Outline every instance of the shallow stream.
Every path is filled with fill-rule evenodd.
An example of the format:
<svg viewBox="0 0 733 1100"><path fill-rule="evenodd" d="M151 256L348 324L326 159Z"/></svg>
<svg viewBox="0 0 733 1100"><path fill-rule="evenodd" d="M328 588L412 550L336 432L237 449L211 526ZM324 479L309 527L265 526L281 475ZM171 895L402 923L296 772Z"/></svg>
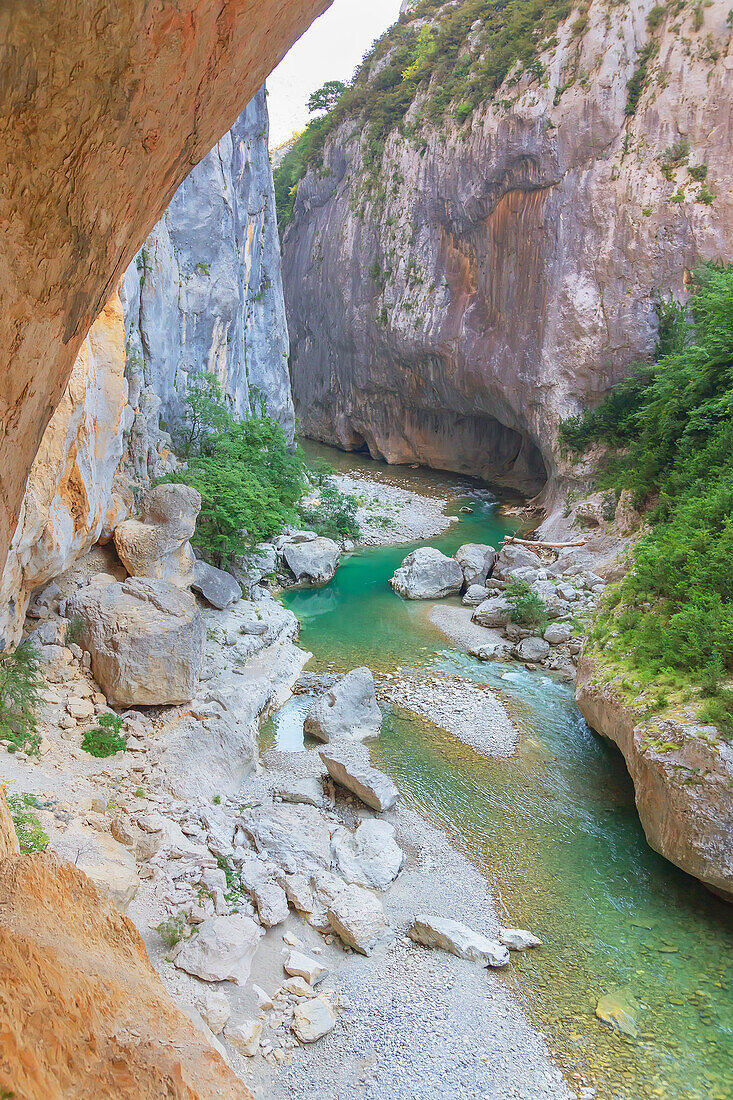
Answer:
<svg viewBox="0 0 733 1100"><path fill-rule="evenodd" d="M516 987L573 1083L576 1074L596 1086L598 1097L727 1100L733 1099L733 910L652 851L646 843L634 805L633 789L620 754L588 729L574 702L572 688L541 672L499 663L481 663L452 647L428 619L429 605L403 601L393 594L387 580L413 545L358 550L344 559L332 583L321 589L289 590L282 598L302 622L301 644L314 654L309 669L344 671L363 664L384 672L404 668L447 671L495 687L520 732L517 752L510 760L486 757L430 723L405 711L387 710L381 739L372 747L373 763L393 775L407 804L441 828L492 882L502 920L538 932L546 945L538 951L516 956L505 980ZM512 526L488 494L455 477L391 467L331 451L329 461L350 472L368 465L369 473L403 487L451 496L450 513L470 506L446 534L426 541L451 555L465 541L497 543ZM303 698L296 698L263 730L263 737L283 750L302 748ZM639 1031L635 1039L615 1033L594 1016L598 998L613 992L623 997Z"/></svg>

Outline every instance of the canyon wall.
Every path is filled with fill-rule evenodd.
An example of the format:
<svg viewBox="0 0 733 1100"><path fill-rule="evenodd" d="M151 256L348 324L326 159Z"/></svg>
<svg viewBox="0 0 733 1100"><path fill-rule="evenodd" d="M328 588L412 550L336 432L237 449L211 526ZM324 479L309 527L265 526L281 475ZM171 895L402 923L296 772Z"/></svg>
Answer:
<svg viewBox="0 0 733 1100"><path fill-rule="evenodd" d="M264 397L269 413L279 419L292 440L295 426L288 370L289 351L271 170L268 153L269 127L265 91L263 87L227 133L181 185L166 212L126 272L122 292L127 334L128 378L137 392L148 386L159 399L159 415L170 426L181 418L188 379L205 370L216 375L235 412L241 416L255 406L258 393Z"/></svg>
<svg viewBox="0 0 733 1100"><path fill-rule="evenodd" d="M375 457L472 473L534 494L549 480L552 491L560 485L563 469L557 445L558 422L599 399L637 357L651 353L656 337L656 293L683 296L694 264L703 259L733 259L733 57L727 3L717 0L698 9L659 8L650 20L651 0L614 4L596 0L560 25L533 65L513 68L497 91L460 123L454 107L432 122L427 92L418 90L400 132L393 128L376 160L365 117L347 118L325 142L322 165L309 170L298 186L293 220L284 235L283 258L295 407L307 435L353 450L366 446ZM390 53L367 63L366 103L378 91ZM461 50L466 65L481 61L481 29L477 20ZM646 72L636 110L627 114L629 80L645 64ZM402 26L436 26L452 3L426 18L405 10ZM707 164L706 180L688 170Z"/></svg>
<svg viewBox="0 0 733 1100"><path fill-rule="evenodd" d="M122 286L122 301L116 292L94 323L76 359L70 381L45 432L29 478L20 518L0 581L0 651L18 641L32 590L59 575L132 511L135 492L174 466L166 426L173 427L182 414L187 378L206 369L215 373L238 415L256 407L259 394L292 438L294 419L287 364L288 346L268 142L268 119L264 88L258 93L228 132L178 189L169 208L127 270Z"/></svg>
<svg viewBox="0 0 733 1100"><path fill-rule="evenodd" d="M85 0L14 1L0 6L0 301L0 565L2 569L17 521L29 471L45 429L65 389L81 344L130 263L186 176L230 126L298 35L328 6L329 0L104 0L92 5Z"/></svg>

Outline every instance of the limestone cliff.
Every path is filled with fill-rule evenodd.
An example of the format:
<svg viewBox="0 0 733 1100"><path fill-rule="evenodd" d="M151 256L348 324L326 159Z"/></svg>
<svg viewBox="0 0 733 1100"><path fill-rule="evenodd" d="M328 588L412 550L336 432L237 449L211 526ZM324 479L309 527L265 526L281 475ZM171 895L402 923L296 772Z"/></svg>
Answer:
<svg viewBox="0 0 733 1100"><path fill-rule="evenodd" d="M451 73L437 72L441 58L421 62L437 69L430 80L420 80L420 49L428 60L445 21L479 5L460 3L408 5L397 27L370 57L350 94L353 106L326 139L321 158L299 183L293 220L284 235L284 274L296 408L306 434L353 450L366 445L374 456L468 472L533 492L562 473L556 442L558 421L600 397L634 360L654 347L656 292L683 295L690 270L700 259L733 258L733 59L727 1L715 0L708 5L652 7L651 0L592 1L552 28L537 29L535 60L511 66L499 87L470 108L487 54L488 19L470 24ZM376 140L385 114L401 107L409 70L394 72L393 57L403 57L406 43L415 43L418 86L401 123ZM429 28L420 46L419 28Z"/></svg>
<svg viewBox="0 0 733 1100"><path fill-rule="evenodd" d="M0 183L0 402L0 570L4 565L31 466L44 431L66 387L77 354L91 326L181 182L233 122L292 43L328 5L329 0L106 0L92 5L85 0L18 0L0 6Z"/></svg>
<svg viewBox="0 0 733 1100"><path fill-rule="evenodd" d="M205 370L216 374L235 411L241 415L256 405L257 394L264 396L269 413L279 419L292 439L294 418L288 370L289 351L268 142L269 127L265 91L261 89L233 126L181 185L167 210L126 272L122 293L127 335L127 371L134 403L142 408L154 431L160 417L170 427L181 417L187 379ZM144 400L144 390L159 400Z"/></svg>
<svg viewBox="0 0 733 1100"><path fill-rule="evenodd" d="M59 575L125 518L133 504L133 488L144 488L171 465L170 439L159 423L173 426L182 413L187 376L202 370L213 370L238 414L253 408L258 393L292 436L294 419L287 364L288 346L270 163L267 148L268 123L265 93L262 89L221 141L181 185L169 208L126 273L121 298L115 293L95 322L76 359L69 385L45 432L29 478L20 519L0 581L0 651L18 640L32 590Z"/></svg>

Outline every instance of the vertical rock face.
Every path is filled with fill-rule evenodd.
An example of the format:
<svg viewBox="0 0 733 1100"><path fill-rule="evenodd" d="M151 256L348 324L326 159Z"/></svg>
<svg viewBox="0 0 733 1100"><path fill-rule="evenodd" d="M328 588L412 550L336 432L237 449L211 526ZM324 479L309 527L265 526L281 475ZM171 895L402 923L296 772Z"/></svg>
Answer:
<svg viewBox="0 0 733 1100"><path fill-rule="evenodd" d="M0 651L18 641L32 589L60 574L126 517L132 506L131 483L144 488L171 466L170 438L160 425L173 426L182 413L187 377L206 369L215 373L238 415L256 406L258 393L292 438L294 418L288 373L288 345L271 172L267 149L268 121L264 89L259 92L231 129L178 190L169 208L126 273L121 298L115 294L95 322L76 359L70 382L44 436L30 475L21 516L0 582Z"/></svg>
<svg viewBox="0 0 733 1100"><path fill-rule="evenodd" d="M77 354L93 322L181 182L233 121L292 43L327 6L330 0L100 0L93 5L86 0L18 0L0 5L0 236L0 361L0 570L4 565L29 473L44 431L66 387Z"/></svg>
<svg viewBox="0 0 733 1100"><path fill-rule="evenodd" d="M367 121L348 117L325 143L322 168L310 170L298 187L294 218L285 235L283 261L295 402L305 433L352 450L363 446L392 462L420 461L436 467L469 472L534 492L562 470L556 442L558 422L605 393L635 358L650 353L656 337L655 294L684 295L691 270L700 259L733 259L733 61L727 2L716 0L699 12L653 9L651 0L627 0L611 7L594 0L582 20L576 13L561 25L534 65L516 68L463 124L457 120L458 101L435 117L436 83L417 91L401 132L394 128L376 158ZM380 121L380 81L390 58L384 55L368 65L364 99ZM636 111L628 114L628 81L640 68L646 47L652 50ZM466 65L482 63L481 23L477 20L459 55ZM457 6L451 2L428 17L434 27ZM414 20L407 3L394 46ZM707 165L706 193L697 166Z"/></svg>
<svg viewBox="0 0 733 1100"><path fill-rule="evenodd" d="M120 299L116 293L96 320L77 357L69 384L46 430L32 468L17 528L0 582L0 651L17 641L32 589L52 579L93 546L104 530L125 514L126 506L113 492L116 472L122 456L124 432L131 414L126 402L124 327Z"/></svg>
<svg viewBox="0 0 733 1100"><path fill-rule="evenodd" d="M259 394L265 399L268 412L280 420L291 439L295 429L288 371L288 343L271 170L268 153L268 120L265 93L262 88L229 131L180 186L166 212L126 272L122 292L128 338L128 370L131 392L154 436L160 418L170 427L181 417L188 379L206 370L216 375L236 414L242 415L257 406Z"/></svg>

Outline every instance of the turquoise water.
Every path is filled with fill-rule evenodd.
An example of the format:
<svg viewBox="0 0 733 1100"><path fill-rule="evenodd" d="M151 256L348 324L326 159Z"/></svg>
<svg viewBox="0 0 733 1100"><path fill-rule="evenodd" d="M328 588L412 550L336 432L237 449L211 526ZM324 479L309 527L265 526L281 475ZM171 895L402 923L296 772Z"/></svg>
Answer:
<svg viewBox="0 0 733 1100"><path fill-rule="evenodd" d="M408 803L443 830L491 881L507 922L534 929L546 941L543 950L515 957L510 976L570 1076L577 1072L597 1086L599 1097L664 1097L697 1100L730 1100L733 1094L733 910L653 852L646 844L635 809L632 787L619 753L589 731L574 703L571 689L546 675L514 666L481 663L453 649L427 619L427 604L404 602L392 593L387 581L410 547L363 549L345 558L330 586L318 590L290 590L282 599L302 621L301 643L315 654L310 667L344 670L363 663L382 670L404 667L440 669L494 686L521 732L517 753L509 760L488 759L425 720L397 710L387 711L381 739L372 748L374 763L392 774ZM464 541L498 542L511 526L490 500L470 494L467 485L457 487L454 505L472 507L447 534L427 542L451 554ZM616 1034L594 1017L599 996L619 992L631 1007L640 1035L635 1040ZM302 747L302 700L294 700L263 735L285 749ZM426 488L427 481L393 469L386 475L409 487ZM439 489L442 479L432 474L428 485ZM441 484L456 486L456 479L444 478Z"/></svg>

